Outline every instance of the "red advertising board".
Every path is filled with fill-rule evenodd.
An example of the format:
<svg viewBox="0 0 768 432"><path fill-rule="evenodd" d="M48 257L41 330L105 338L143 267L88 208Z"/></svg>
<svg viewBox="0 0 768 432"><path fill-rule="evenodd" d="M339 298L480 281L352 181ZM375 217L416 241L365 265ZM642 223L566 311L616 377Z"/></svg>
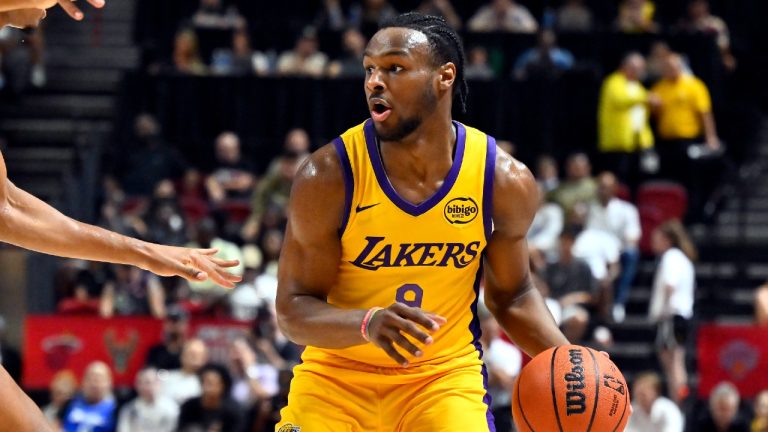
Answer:
<svg viewBox="0 0 768 432"><path fill-rule="evenodd" d="M118 386L132 386L134 375L142 367L148 348L161 340L162 322L154 319L125 317L108 319L93 317L32 316L27 318L25 328L24 364L23 383L27 388L47 388L53 375L60 370L69 369L73 371L80 377L82 372L89 363L96 360L104 361L112 368L114 384Z"/></svg>
<svg viewBox="0 0 768 432"><path fill-rule="evenodd" d="M729 381L738 387L742 397L751 398L759 392L768 388L768 327L746 326L704 325L700 329L698 337L698 351L697 362L700 379L699 388L699 396L705 399L717 384L723 381Z"/></svg>
<svg viewBox="0 0 768 432"><path fill-rule="evenodd" d="M135 373L143 366L148 349L162 340L162 320L145 317L122 317L107 319L93 317L29 316L25 323L23 384L26 388L37 389L47 388L53 376L60 370L69 369L80 378L87 364L97 360L103 361L111 367L115 386L133 386ZM203 339L209 349L209 360L226 363L229 344L234 340L247 334L249 323L208 319L190 321L190 334Z"/></svg>

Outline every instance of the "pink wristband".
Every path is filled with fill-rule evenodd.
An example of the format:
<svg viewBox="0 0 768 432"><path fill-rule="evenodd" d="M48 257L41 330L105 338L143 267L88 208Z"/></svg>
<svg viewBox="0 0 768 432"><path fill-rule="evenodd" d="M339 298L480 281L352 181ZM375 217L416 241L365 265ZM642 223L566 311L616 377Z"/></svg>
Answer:
<svg viewBox="0 0 768 432"><path fill-rule="evenodd" d="M366 341L370 342L368 331L369 322L377 311L384 309L380 307L371 307L366 313L361 323L360 331L362 336Z"/></svg>

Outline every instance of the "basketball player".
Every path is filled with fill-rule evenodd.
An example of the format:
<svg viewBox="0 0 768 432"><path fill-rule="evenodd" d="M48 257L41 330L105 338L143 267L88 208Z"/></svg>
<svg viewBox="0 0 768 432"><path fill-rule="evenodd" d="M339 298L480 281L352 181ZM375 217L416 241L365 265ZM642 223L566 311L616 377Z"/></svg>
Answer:
<svg viewBox="0 0 768 432"><path fill-rule="evenodd" d="M280 327L292 341L306 346L302 364L295 368L287 407L283 409L277 431L347 431L470 432L495 430L485 387L487 377L481 361L477 312L478 288L484 271L485 304L516 343L530 356L568 341L559 330L530 279L526 235L537 208L538 189L528 168L497 148L494 138L451 119L453 98L457 97L463 109L468 91L464 78L464 52L458 36L442 18L411 13L396 17L377 32L366 47L363 62L366 75L364 87L371 118L349 130L313 154L302 167L293 185L286 238L280 261L277 306Z"/></svg>

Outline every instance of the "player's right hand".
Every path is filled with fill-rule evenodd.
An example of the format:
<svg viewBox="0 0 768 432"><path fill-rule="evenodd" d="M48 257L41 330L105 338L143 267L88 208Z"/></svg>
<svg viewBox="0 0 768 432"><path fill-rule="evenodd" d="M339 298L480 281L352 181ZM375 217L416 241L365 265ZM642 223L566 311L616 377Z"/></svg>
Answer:
<svg viewBox="0 0 768 432"><path fill-rule="evenodd" d="M368 324L368 335L371 342L386 352L388 356L404 367L408 366L408 361L394 345L416 357L420 357L423 353L421 349L411 341L409 337L424 345L432 344L433 340L431 334L447 323L445 318L425 311L419 308L409 306L399 303L394 303L388 307L378 312L373 316Z"/></svg>

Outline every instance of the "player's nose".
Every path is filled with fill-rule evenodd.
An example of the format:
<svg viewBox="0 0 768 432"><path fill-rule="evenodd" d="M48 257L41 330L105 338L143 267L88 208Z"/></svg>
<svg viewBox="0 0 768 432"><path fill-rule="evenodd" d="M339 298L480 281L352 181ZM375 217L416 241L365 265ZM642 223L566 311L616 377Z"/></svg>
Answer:
<svg viewBox="0 0 768 432"><path fill-rule="evenodd" d="M379 92L385 89L385 84L382 78L382 73L374 69L369 75L366 79L366 86L368 90L372 92L377 91Z"/></svg>

